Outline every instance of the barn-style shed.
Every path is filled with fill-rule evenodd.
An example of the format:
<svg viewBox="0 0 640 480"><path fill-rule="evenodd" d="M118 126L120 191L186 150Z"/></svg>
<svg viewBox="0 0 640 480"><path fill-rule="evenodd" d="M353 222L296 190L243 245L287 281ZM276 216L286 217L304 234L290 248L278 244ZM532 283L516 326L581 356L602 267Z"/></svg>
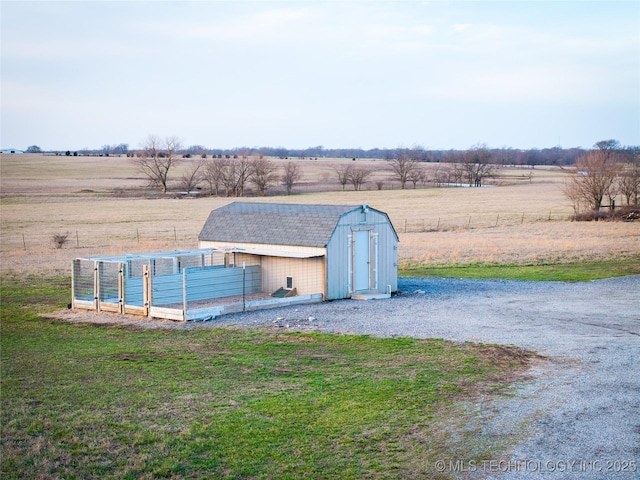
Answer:
<svg viewBox="0 0 640 480"><path fill-rule="evenodd" d="M294 292L298 295L322 294L325 300L348 298L385 298L397 289L397 258L398 236L386 213L368 206L264 203L252 202L234 202L211 212L199 235L199 247L232 252L235 265L259 266L262 273L262 291Z"/></svg>

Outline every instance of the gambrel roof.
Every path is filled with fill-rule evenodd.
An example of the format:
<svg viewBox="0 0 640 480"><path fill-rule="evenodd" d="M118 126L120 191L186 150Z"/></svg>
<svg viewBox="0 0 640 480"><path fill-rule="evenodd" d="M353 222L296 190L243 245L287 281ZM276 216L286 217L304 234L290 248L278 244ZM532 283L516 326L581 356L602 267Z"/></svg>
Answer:
<svg viewBox="0 0 640 480"><path fill-rule="evenodd" d="M199 241L212 241L232 243L249 243L271 245L290 245L312 247L326 247L341 217L345 214L362 208L363 206L303 204L292 204L241 202L234 202L211 212L199 235Z"/></svg>

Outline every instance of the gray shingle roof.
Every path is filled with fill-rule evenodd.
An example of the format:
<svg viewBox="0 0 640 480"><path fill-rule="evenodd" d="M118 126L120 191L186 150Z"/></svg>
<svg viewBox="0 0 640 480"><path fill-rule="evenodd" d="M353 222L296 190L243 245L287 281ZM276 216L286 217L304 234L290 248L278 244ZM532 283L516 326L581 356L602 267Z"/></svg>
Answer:
<svg viewBox="0 0 640 480"><path fill-rule="evenodd" d="M271 245L290 245L314 247L326 247L341 216L362 206L264 203L246 202L234 202L211 212L200 233L198 240L239 243L253 243Z"/></svg>

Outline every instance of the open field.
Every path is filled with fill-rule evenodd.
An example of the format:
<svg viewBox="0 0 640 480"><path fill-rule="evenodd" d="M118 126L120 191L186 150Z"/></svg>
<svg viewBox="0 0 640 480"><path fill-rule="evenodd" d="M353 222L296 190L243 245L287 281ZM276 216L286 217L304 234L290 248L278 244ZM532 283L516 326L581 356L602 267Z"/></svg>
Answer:
<svg viewBox="0 0 640 480"><path fill-rule="evenodd" d="M639 223L568 222L572 210L561 189L566 173L555 168L503 169L493 188L424 188L400 190L388 180L383 190L378 190L373 181L367 183L364 191L342 191L333 171L334 166L353 161L344 159L298 160L305 175L295 195L237 199L220 197L186 198L174 195L144 194L145 181L125 157L62 157L34 155L3 155L0 159L0 187L1 197L0 250L3 271L26 272L68 272L72 258L95 255L196 247L199 230L211 210L234 200L307 203L367 204L388 213L400 237L399 257L402 264L528 263L623 259L640 255L640 227ZM358 160L356 164L375 168L379 179L388 179L385 162ZM52 235L69 233L68 242L61 250L53 248ZM328 192L313 192L321 188L334 188ZM437 164L426 164L429 169L437 168Z"/></svg>
<svg viewBox="0 0 640 480"><path fill-rule="evenodd" d="M502 457L530 436L529 425L542 415L541 425L560 425L567 417L551 422L543 405L516 419L518 428L502 431L485 429L500 405L538 380L525 376L545 372L543 394L555 375L566 375L560 364L517 347L404 337L392 338L285 331L270 323L264 329L216 328L172 329L117 328L46 320L48 312L59 311L68 303L70 262L77 256L195 247L200 229L210 210L234 200L229 198L194 198L144 193L144 180L122 159L26 156L1 156L0 222L2 354L2 463L0 474L3 478L200 478L457 478L451 471L438 471L437 460L452 459L464 466ZM435 188L347 191L317 192L332 176L332 160L320 160L306 171L305 183L294 196L269 196L258 200L272 202L368 204L388 213L399 234L401 263L430 265L560 263L578 260L639 263L640 227L637 223L577 223L565 221L571 211L560 190L564 172L541 168L519 181L519 170L505 171L495 188ZM523 331L537 330L545 315L519 316L512 301L490 330L484 312L477 313L482 332L505 333L512 344L512 332L504 327L505 319L520 319ZM420 323L433 306L415 308L414 298L407 298L411 311L396 313L398 324ZM68 245L55 250L51 238L56 233L69 233ZM486 304L496 309L495 300L477 292ZM440 305L450 312L449 289ZM560 430L561 444L573 432ZM599 392L607 372L593 385ZM446 326L439 312L434 326ZM458 293L468 299L468 288Z"/></svg>

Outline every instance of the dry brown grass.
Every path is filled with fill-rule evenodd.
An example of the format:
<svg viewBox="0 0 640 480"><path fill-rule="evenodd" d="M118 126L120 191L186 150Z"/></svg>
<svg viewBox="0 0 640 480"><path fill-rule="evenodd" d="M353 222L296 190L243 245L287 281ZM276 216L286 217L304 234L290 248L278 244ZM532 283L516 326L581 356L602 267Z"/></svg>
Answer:
<svg viewBox="0 0 640 480"><path fill-rule="evenodd" d="M354 163L377 170L363 192L341 191L334 174L335 166L352 160L299 160L304 175L302 184L296 188L297 195L238 199L271 202L346 204L367 204L388 213L400 237L400 262L461 263L471 262L510 263L555 262L569 260L623 258L640 254L640 225L636 223L580 223L566 221L572 212L570 204L564 197L561 188L565 173L555 168L536 168L529 180L529 170L504 168L495 188L432 188L377 190L375 178L385 181L385 189L394 186L384 162L359 160ZM211 210L237 199L211 197L196 199L174 198L170 195L125 196L113 193L119 189L141 192L146 183L126 157L55 157L36 155L1 155L0 162L1 221L0 226L0 251L3 271L27 272L68 271L73 257L196 247L198 233ZM56 249L51 237L69 232L69 243L62 249ZM336 191L316 192L328 186Z"/></svg>

